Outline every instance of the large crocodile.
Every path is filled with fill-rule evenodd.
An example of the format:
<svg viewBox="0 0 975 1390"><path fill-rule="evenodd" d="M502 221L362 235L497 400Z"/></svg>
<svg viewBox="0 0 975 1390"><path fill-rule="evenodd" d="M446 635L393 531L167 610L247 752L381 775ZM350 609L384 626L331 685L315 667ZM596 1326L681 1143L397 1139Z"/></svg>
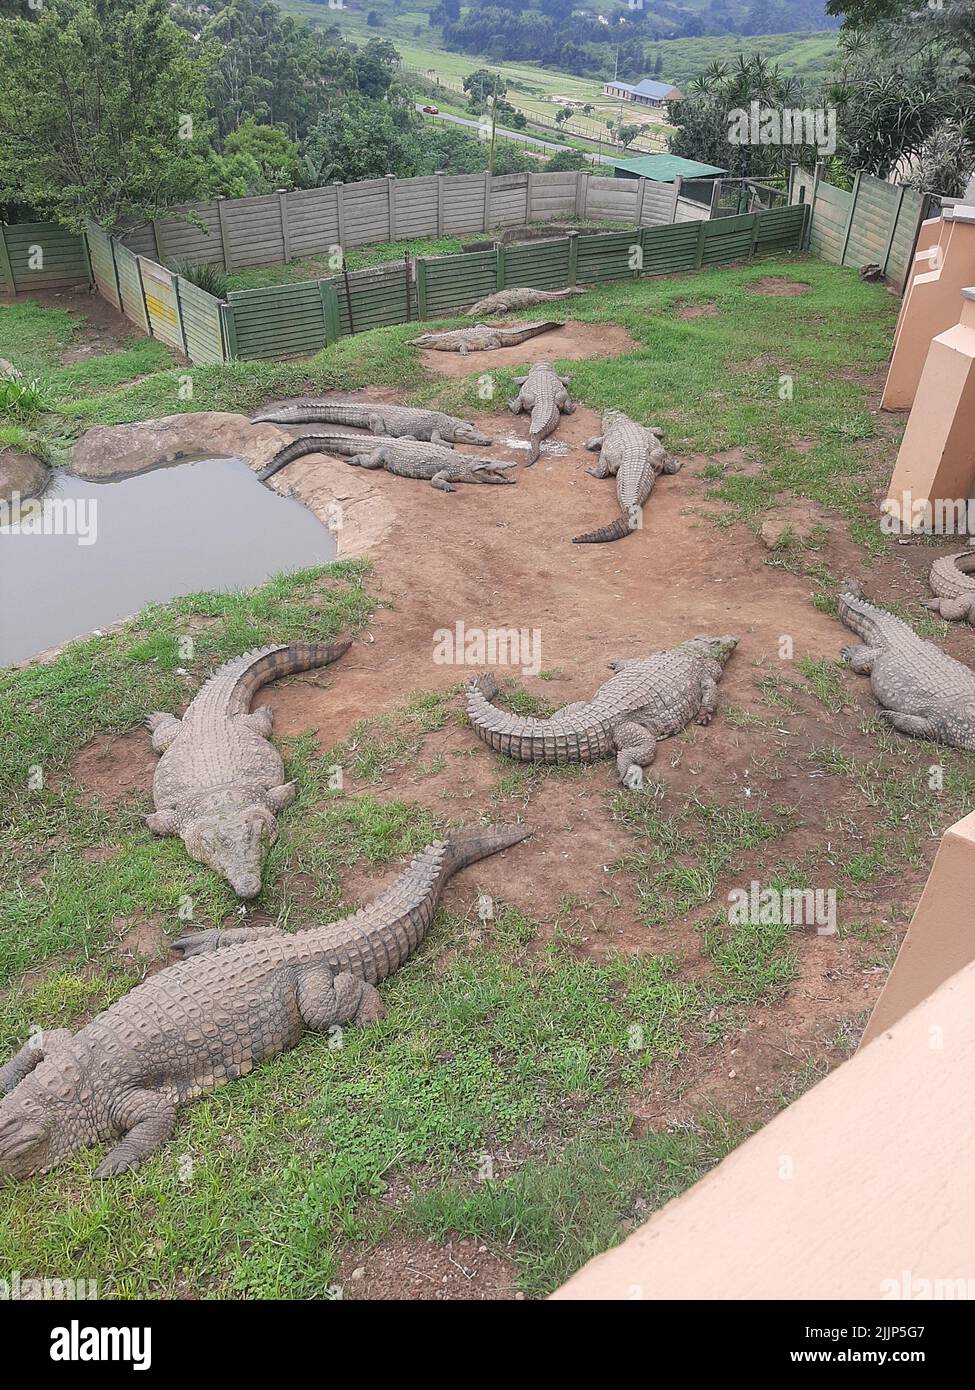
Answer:
<svg viewBox="0 0 975 1390"><path fill-rule="evenodd" d="M253 423L272 423L285 425L311 423L329 423L370 430L373 434L394 437L408 436L423 440L457 442L481 445L488 444L492 441L479 432L472 422L438 411L398 405L317 400L291 402L253 416Z"/></svg>
<svg viewBox="0 0 975 1390"><path fill-rule="evenodd" d="M935 598L924 601L924 606L937 612L945 620L966 619L975 626L975 578L971 577L975 569L975 549L941 557L933 562L929 575L929 583Z"/></svg>
<svg viewBox="0 0 975 1390"><path fill-rule="evenodd" d="M575 409L567 390L571 378L559 376L548 361L538 361L530 369L526 377L515 377L515 384L520 388L517 396L508 403L512 413L530 412L529 438L530 444L528 467L539 458L541 441L553 432L558 425L562 414L571 414Z"/></svg>
<svg viewBox="0 0 975 1390"><path fill-rule="evenodd" d="M426 333L411 341L412 345L438 351L456 351L463 355L476 351L489 351L517 345L535 336L562 327L561 323L549 322L532 322L510 326L478 324L468 328L438 332Z"/></svg>
<svg viewBox="0 0 975 1390"><path fill-rule="evenodd" d="M99 1179L133 1169L166 1143L175 1129L177 1109L299 1043L306 1029L325 1033L346 1024L364 1025L382 1016L383 1006L376 984L395 972L419 945L428 930L447 879L467 865L524 840L531 831L516 825L458 830L428 846L395 882L367 907L336 922L290 934L267 928L218 929L189 934L174 943L185 959L148 978L73 1036L64 1029L35 1034L0 1073L0 1179L24 1179L47 1171L77 1151L106 1141L114 1146L94 1172Z"/></svg>
<svg viewBox="0 0 975 1390"><path fill-rule="evenodd" d="M157 712L147 718L154 750L162 755L153 778L154 811L145 822L155 834L181 837L190 855L223 875L240 898L251 898L260 892L262 868L268 845L277 837L276 816L294 800L297 784L285 781L282 757L269 741L273 714L267 705L250 712L251 698L265 683L286 675L328 665L350 647L350 638L331 642L300 642L248 652L224 664L205 682L180 719L169 713Z"/></svg>
<svg viewBox="0 0 975 1390"><path fill-rule="evenodd" d="M527 718L506 713L490 703L498 691L496 681L490 673L473 679L468 690L468 717L478 737L496 751L519 761L552 764L589 763L616 750L619 780L631 790L642 786L642 769L653 761L656 742L682 730L692 721L708 725L716 709L717 685L726 661L737 644L737 638L698 636L670 649L658 651L645 658L612 661L608 665L616 674L599 689L591 701L569 704L547 719Z"/></svg>
<svg viewBox="0 0 975 1390"><path fill-rule="evenodd" d="M499 291L479 300L466 311L467 315L473 317L493 315L586 293L588 288L569 288L553 291L547 291L529 287L515 287Z"/></svg>
<svg viewBox="0 0 975 1390"><path fill-rule="evenodd" d="M266 480L289 463L312 452L346 456L349 464L369 469L383 468L399 476L429 480L439 491L454 492L454 483L513 483L515 479L507 476L506 470L514 468L514 463L457 452L445 446L408 438L390 438L337 434L322 436L310 436L297 440L281 449L257 475L262 480Z"/></svg>
<svg viewBox="0 0 975 1390"><path fill-rule="evenodd" d="M662 432L658 428L640 426L619 410L609 410L602 417L602 435L586 441L586 448L600 453L598 466L586 470L596 478L616 477L617 494L621 515L616 521L602 528L573 538L573 543L584 544L614 541L639 528L642 522L642 507L649 496L657 476L661 473L675 474L682 466L660 443Z"/></svg>
<svg viewBox="0 0 975 1390"><path fill-rule="evenodd" d="M900 733L975 751L975 672L944 653L934 644L918 636L908 624L865 600L858 580L845 579L840 587L838 610L841 621L861 639L861 645L845 647L840 655L854 672L869 675L872 692L880 707L879 716Z"/></svg>

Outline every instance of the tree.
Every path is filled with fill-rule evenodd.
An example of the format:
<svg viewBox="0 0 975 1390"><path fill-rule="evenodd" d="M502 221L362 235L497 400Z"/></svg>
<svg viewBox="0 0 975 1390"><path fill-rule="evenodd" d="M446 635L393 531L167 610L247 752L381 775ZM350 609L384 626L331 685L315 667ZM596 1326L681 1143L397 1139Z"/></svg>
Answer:
<svg viewBox="0 0 975 1390"><path fill-rule="evenodd" d="M369 27L377 28L382 26L382 21L378 13L374 10L368 12L366 22Z"/></svg>
<svg viewBox="0 0 975 1390"><path fill-rule="evenodd" d="M625 150L641 132L641 127L638 125L621 125L617 127L616 134L619 143Z"/></svg>
<svg viewBox="0 0 975 1390"><path fill-rule="evenodd" d="M0 36L0 201L8 201L13 191L40 214L77 229L90 217L108 229L153 218L175 203L192 200L204 188L207 176L206 55L192 56L190 40L170 16L166 0L49 0L32 20L3 20Z"/></svg>
<svg viewBox="0 0 975 1390"><path fill-rule="evenodd" d="M546 161L544 168L544 172L568 172L585 170L591 168L591 159L582 150L574 149L567 149L558 152Z"/></svg>
<svg viewBox="0 0 975 1390"><path fill-rule="evenodd" d="M482 67L471 72L463 80L463 88L468 97L468 108L474 112L480 112L484 110L492 96L499 100L505 97L507 92L507 84L498 73Z"/></svg>
<svg viewBox="0 0 975 1390"><path fill-rule="evenodd" d="M214 157L215 181L213 191L236 197L257 195L295 187L299 172L299 148L277 127L260 125L250 116L226 141L224 155Z"/></svg>

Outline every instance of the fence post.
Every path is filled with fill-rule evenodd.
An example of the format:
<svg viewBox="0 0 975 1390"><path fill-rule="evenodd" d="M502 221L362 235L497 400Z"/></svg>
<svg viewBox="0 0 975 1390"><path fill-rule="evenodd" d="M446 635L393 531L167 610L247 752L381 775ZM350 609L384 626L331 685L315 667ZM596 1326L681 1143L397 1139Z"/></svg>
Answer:
<svg viewBox="0 0 975 1390"><path fill-rule="evenodd" d="M186 333L179 287L180 276L172 272L171 277L178 320L184 355L191 361Z"/></svg>
<svg viewBox="0 0 975 1390"><path fill-rule="evenodd" d="M845 263L850 235L855 215L861 179L861 171L857 170L855 177L849 213L845 230L844 239L839 262L842 267Z"/></svg>
<svg viewBox="0 0 975 1390"><path fill-rule="evenodd" d="M217 204L218 218L225 272L230 272L232 268L232 256L229 229L227 224L224 205L226 201L225 195L217 195L216 200Z"/></svg>
<svg viewBox="0 0 975 1390"><path fill-rule="evenodd" d="M290 263L291 257L287 197L287 189L277 189L279 209L280 225L283 249L284 264Z"/></svg>
<svg viewBox="0 0 975 1390"><path fill-rule="evenodd" d="M568 238L569 242L568 259L568 283L571 288L577 285L578 262L578 233L574 232L570 232Z"/></svg>
<svg viewBox="0 0 975 1390"><path fill-rule="evenodd" d="M442 238L445 234L444 182L444 172L441 170L436 171L437 185L437 236Z"/></svg>
<svg viewBox="0 0 975 1390"><path fill-rule="evenodd" d="M821 174L821 162L817 161L814 167L813 184L806 225L803 249L809 251L818 190Z"/></svg>
<svg viewBox="0 0 975 1390"><path fill-rule="evenodd" d="M489 171L485 170L484 175L484 190L483 194L484 212L484 222L483 229L486 234L491 230L491 211L492 189L492 175Z"/></svg>
<svg viewBox="0 0 975 1390"><path fill-rule="evenodd" d="M338 243L342 253L343 265L345 258L345 221L344 198L344 186L342 181L334 181L336 196L336 205L338 236Z"/></svg>
<svg viewBox="0 0 975 1390"><path fill-rule="evenodd" d="M147 335L151 338L153 337L151 317L149 313L145 287L142 272L141 257L135 256L135 266L141 298L146 327Z"/></svg>
<svg viewBox="0 0 975 1390"><path fill-rule="evenodd" d="M498 244L496 248L496 286L499 291L505 288L506 268L506 247L502 244Z"/></svg>
<svg viewBox="0 0 975 1390"><path fill-rule="evenodd" d="M10 292L16 297L17 290L7 249L4 234L4 224L0 224L0 274L6 287L8 284Z"/></svg>
<svg viewBox="0 0 975 1390"><path fill-rule="evenodd" d="M237 359L238 351L234 311L233 305L222 301L220 305L220 316L227 361Z"/></svg>
<svg viewBox="0 0 975 1390"><path fill-rule="evenodd" d="M646 185L647 180L641 176L638 181L638 194L637 199L636 222L637 226L642 227L645 201Z"/></svg>
<svg viewBox="0 0 975 1390"><path fill-rule="evenodd" d="M115 254L115 245L114 238L109 233L108 237L109 247L112 264L114 280L118 302L119 312L124 312L122 308L122 296L119 272Z"/></svg>
<svg viewBox="0 0 975 1390"><path fill-rule="evenodd" d="M789 167L788 190L788 204L792 206L796 174L799 166L797 161L791 161Z"/></svg>
<svg viewBox="0 0 975 1390"><path fill-rule="evenodd" d="M761 214L758 212L752 213L753 223L749 255L749 260L753 260L755 256L759 237L760 225L760 218Z"/></svg>
<svg viewBox="0 0 975 1390"><path fill-rule="evenodd" d="M586 170L577 172L576 203L575 216L580 219L585 219L588 200L588 187L590 175Z"/></svg>
<svg viewBox="0 0 975 1390"><path fill-rule="evenodd" d="M696 245L695 262L695 268L701 268L703 261L705 242L706 229L708 224L708 219L700 219L698 223L698 236Z"/></svg>
<svg viewBox="0 0 975 1390"><path fill-rule="evenodd" d="M83 230L80 234L87 269L89 286L90 290L96 287L92 265L89 244L86 230ZM2 239L2 227L0 227L0 239ZM114 259L114 240L113 242L113 261ZM116 268L116 279L118 280L117 266ZM121 309L121 291L119 295Z"/></svg>
<svg viewBox="0 0 975 1390"><path fill-rule="evenodd" d="M333 343L341 336L341 325L337 293L333 282L329 280L319 280L319 286L320 296L322 304L324 332L326 345Z"/></svg>
<svg viewBox="0 0 975 1390"><path fill-rule="evenodd" d="M720 199L720 195L722 179L719 176L712 181L712 189L708 216L708 220L714 219L716 213L716 209Z"/></svg>
<svg viewBox="0 0 975 1390"><path fill-rule="evenodd" d="M427 265L425 259L421 258L415 262L416 268L416 277L418 314L421 321L428 318L427 303Z"/></svg>
<svg viewBox="0 0 975 1390"><path fill-rule="evenodd" d="M161 233L161 224L156 218L151 222L157 255L157 260L159 264L165 265L165 256L163 240Z"/></svg>
<svg viewBox="0 0 975 1390"><path fill-rule="evenodd" d="M881 264L881 268L884 275L886 277L889 260L903 204L905 192L905 184L899 184L898 196L891 223L890 234L887 243L883 260Z"/></svg>
<svg viewBox="0 0 975 1390"><path fill-rule="evenodd" d="M387 198L389 233L388 238L389 242L395 242L397 238L396 217L396 175L388 172L386 176L387 184Z"/></svg>
<svg viewBox="0 0 975 1390"><path fill-rule="evenodd" d="M532 171L528 171L527 176L526 203L526 222L530 222L534 220L533 196L534 190L534 175Z"/></svg>

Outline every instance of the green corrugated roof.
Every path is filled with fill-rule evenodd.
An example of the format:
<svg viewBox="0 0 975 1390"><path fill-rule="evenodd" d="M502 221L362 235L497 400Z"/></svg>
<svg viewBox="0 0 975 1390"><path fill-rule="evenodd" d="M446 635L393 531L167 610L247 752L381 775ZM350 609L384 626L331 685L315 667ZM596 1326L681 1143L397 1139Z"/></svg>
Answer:
<svg viewBox="0 0 975 1390"><path fill-rule="evenodd" d="M612 160L613 167L631 173L664 182L672 182L676 177L689 178L697 178L721 175L728 172L724 169L673 155L661 153L625 160Z"/></svg>

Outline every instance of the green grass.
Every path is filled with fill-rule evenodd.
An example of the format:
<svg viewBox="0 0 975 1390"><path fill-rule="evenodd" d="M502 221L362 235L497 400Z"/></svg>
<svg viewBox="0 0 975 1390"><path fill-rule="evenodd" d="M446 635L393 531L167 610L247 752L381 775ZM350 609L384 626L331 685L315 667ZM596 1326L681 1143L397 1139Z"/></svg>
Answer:
<svg viewBox="0 0 975 1390"><path fill-rule="evenodd" d="M329 263L329 257L324 254L291 262L285 265L252 268L236 271L227 276L227 289L232 290L248 290L281 283L297 283L329 277L337 273L337 268ZM346 268L352 271L372 265L403 259L407 254L411 257L447 255L458 253L462 250L461 241L455 237L424 238L377 244L349 251L346 260Z"/></svg>

